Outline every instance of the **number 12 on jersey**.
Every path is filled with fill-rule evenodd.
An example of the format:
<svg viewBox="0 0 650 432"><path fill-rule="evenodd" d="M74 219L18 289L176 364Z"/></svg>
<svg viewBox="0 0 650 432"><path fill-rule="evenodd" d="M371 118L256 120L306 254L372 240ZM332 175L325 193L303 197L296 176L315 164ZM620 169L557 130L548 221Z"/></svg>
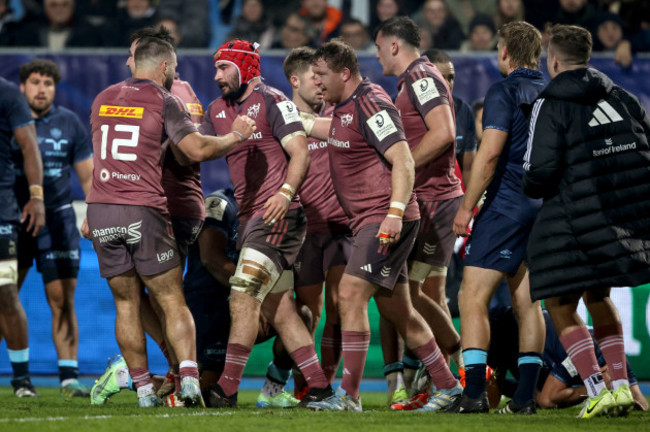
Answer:
<svg viewBox="0 0 650 432"><path fill-rule="evenodd" d="M118 124L114 126L115 132L125 132L131 134L130 138L114 138L111 142L111 157L116 160L127 161L133 161L137 160L137 154L133 153L126 153L120 152L120 147L128 147L135 148L138 144L140 126L136 125L130 125ZM103 160L107 158L107 153L108 137L110 126L104 123L100 128L102 135L100 157Z"/></svg>

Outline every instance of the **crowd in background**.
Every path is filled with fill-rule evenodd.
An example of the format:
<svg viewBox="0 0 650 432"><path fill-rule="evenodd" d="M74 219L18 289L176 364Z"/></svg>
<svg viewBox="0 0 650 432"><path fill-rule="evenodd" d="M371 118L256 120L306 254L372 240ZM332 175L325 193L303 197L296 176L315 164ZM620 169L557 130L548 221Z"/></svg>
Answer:
<svg viewBox="0 0 650 432"><path fill-rule="evenodd" d="M288 0L280 2L267 0L117 0L113 1L81 0L0 0L0 47L45 47L55 51L70 47L123 47L128 45L128 36L133 30L151 25L162 25L169 27L180 48L216 48L226 40L237 38L260 42L262 49L291 49L304 45L316 47L334 37L341 37L359 51L374 50L372 31L381 22L395 15L409 15L420 26L422 50L433 48L468 52L496 50L496 30L507 21L527 20L547 35L550 23L581 25L592 32L595 52L614 52L616 60L625 66L630 64L635 53L650 51L650 0L357 0Z"/></svg>

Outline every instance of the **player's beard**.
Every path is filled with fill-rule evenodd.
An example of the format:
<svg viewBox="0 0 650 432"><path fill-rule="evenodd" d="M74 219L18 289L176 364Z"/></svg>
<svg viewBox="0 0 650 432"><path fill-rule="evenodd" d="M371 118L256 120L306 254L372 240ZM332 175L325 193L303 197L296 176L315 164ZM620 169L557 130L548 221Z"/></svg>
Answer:
<svg viewBox="0 0 650 432"><path fill-rule="evenodd" d="M239 85L235 90L233 87L229 87L225 88L221 87L223 99L228 103L233 103L237 101L244 93L248 87L248 83Z"/></svg>
<svg viewBox="0 0 650 432"><path fill-rule="evenodd" d="M168 70L166 75L165 77L164 86L167 90L171 91L171 87L172 87L175 75L171 70Z"/></svg>

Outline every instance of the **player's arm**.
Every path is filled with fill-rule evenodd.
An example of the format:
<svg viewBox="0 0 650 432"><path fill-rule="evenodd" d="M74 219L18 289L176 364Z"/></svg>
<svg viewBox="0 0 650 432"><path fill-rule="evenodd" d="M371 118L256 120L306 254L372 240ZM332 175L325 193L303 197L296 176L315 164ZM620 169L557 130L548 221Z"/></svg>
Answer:
<svg viewBox="0 0 650 432"><path fill-rule="evenodd" d="M38 144L36 130L33 123L13 130L15 138L21 149L24 160L24 170L30 186L30 199L24 207L21 222L22 223L29 219L27 231L31 231L33 236L36 236L45 223L45 208L43 198L43 169L41 156Z"/></svg>
<svg viewBox="0 0 650 432"><path fill-rule="evenodd" d="M428 130L416 147L412 151L416 169L437 158L441 155L454 143L456 131L453 116L449 104L440 104L427 113L424 120Z"/></svg>
<svg viewBox="0 0 650 432"><path fill-rule="evenodd" d="M641 411L648 411L649 407L648 401L643 394L640 389L638 384L629 386L632 393L634 401L634 409Z"/></svg>
<svg viewBox="0 0 650 432"><path fill-rule="evenodd" d="M569 387L562 381L553 375L549 375L545 382L541 391L537 393L536 398L538 404L543 408L566 407L576 405L585 399L587 392L585 386L575 387Z"/></svg>
<svg viewBox="0 0 650 432"><path fill-rule="evenodd" d="M307 135L318 139L327 141L328 137L332 119L329 117L320 117L310 113L302 112L301 111L300 116Z"/></svg>
<svg viewBox="0 0 650 432"><path fill-rule="evenodd" d="M545 198L553 196L559 193L559 186L563 173L563 168L560 162L564 160L565 135L563 128L557 120L562 115L551 111L558 106L553 106L547 101L541 99L535 102L530 123L530 132L527 151L524 158L524 165L525 173L522 184L524 193L531 198Z"/></svg>
<svg viewBox="0 0 650 432"><path fill-rule="evenodd" d="M502 152L509 133L498 129L489 128L484 130L482 143L477 152L473 165L470 176L466 185L466 191L460 208L454 220L454 233L458 236L468 236L467 228L472 218L474 208L489 185L495 173L499 158Z"/></svg>
<svg viewBox="0 0 650 432"><path fill-rule="evenodd" d="M461 153L457 159L459 162L463 179L466 183L468 181L471 175L472 168L476 154L476 150L472 150Z"/></svg>
<svg viewBox="0 0 650 432"><path fill-rule="evenodd" d="M309 168L310 158L307 145L307 140L304 132L298 131L283 139L283 147L290 158L288 165L285 181L280 190L267 201L264 206L266 210L263 216L264 223L271 224L284 218L297 189L301 186L304 179Z"/></svg>
<svg viewBox="0 0 650 432"><path fill-rule="evenodd" d="M235 274L236 264L229 259L226 254L228 239L225 233L215 227L205 226L201 232L198 239L201 263L211 275L214 278L223 286L228 287L230 277Z"/></svg>
<svg viewBox="0 0 650 432"><path fill-rule="evenodd" d="M87 197L90 191L92 184L93 161L92 157L87 158L87 159L74 163L74 168L85 196Z"/></svg>
<svg viewBox="0 0 650 432"><path fill-rule="evenodd" d="M178 150L192 163L196 163L216 159L225 155L237 145L249 138L256 129L256 125L254 121L246 116L238 116L233 122L231 132L223 136L214 136L204 135L198 132L191 133L183 137L177 144ZM180 159L178 163L183 163Z"/></svg>
<svg viewBox="0 0 650 432"><path fill-rule="evenodd" d="M378 231L377 237L380 237L380 233L389 235L391 243L398 242L402 228L402 218L404 211L410 200L413 188L415 176L415 164L410 150L406 141L399 141L388 148L384 154L384 158L392 165L391 180L392 192L389 210Z"/></svg>

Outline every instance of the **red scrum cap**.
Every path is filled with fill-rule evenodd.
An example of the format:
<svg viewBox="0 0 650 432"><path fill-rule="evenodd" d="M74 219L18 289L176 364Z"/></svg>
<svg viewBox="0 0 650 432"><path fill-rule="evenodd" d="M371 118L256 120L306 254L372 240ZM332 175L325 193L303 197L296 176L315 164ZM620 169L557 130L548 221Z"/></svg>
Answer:
<svg viewBox="0 0 650 432"><path fill-rule="evenodd" d="M239 72L239 78L240 84L246 84L254 78L260 76L260 55L258 50L259 44L242 40L233 40L223 44L217 51L214 56L215 65L220 62L227 62L235 65Z"/></svg>

